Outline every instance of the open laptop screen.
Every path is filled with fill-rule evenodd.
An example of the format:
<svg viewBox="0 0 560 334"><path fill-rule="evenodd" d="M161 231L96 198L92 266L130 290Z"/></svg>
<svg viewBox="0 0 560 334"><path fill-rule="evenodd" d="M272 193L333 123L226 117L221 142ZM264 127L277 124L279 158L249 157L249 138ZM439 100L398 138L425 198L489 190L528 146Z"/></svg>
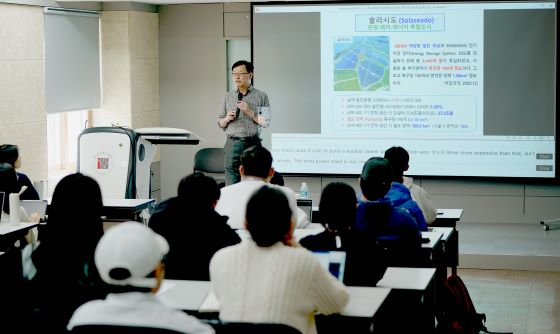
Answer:
<svg viewBox="0 0 560 334"><path fill-rule="evenodd" d="M319 260L321 266L327 270L340 281L342 282L344 278L344 274L346 257L346 252L338 251L314 251L313 253Z"/></svg>
<svg viewBox="0 0 560 334"><path fill-rule="evenodd" d="M310 199L304 199L298 198L297 200L297 204L298 208L302 209L307 215L309 221L312 221L312 200Z"/></svg>
<svg viewBox="0 0 560 334"><path fill-rule="evenodd" d="M25 210L28 217L30 217L34 214L37 214L40 219L45 220L45 216L48 203L47 200L22 200L20 203L21 205Z"/></svg>

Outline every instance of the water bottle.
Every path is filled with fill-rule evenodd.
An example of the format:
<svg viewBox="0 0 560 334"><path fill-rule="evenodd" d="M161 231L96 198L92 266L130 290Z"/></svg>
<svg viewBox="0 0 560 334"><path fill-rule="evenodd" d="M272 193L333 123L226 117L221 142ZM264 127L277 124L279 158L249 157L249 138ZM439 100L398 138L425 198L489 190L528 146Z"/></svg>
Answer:
<svg viewBox="0 0 560 334"><path fill-rule="evenodd" d="M308 186L307 186L306 182L302 182L300 189L300 198L305 199L307 199L309 194Z"/></svg>
<svg viewBox="0 0 560 334"><path fill-rule="evenodd" d="M10 224L16 226L20 224L20 198L18 193L10 193L9 196L10 219Z"/></svg>

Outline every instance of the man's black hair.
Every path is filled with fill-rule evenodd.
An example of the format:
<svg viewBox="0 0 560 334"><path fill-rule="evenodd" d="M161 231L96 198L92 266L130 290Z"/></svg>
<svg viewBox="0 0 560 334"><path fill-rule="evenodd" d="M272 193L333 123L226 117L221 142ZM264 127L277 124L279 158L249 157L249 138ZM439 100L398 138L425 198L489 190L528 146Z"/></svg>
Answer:
<svg viewBox="0 0 560 334"><path fill-rule="evenodd" d="M16 145L8 144L3 144L1 145L0 146L0 163L7 163L13 166L14 168L16 160L18 159L19 155L18 147Z"/></svg>
<svg viewBox="0 0 560 334"><path fill-rule="evenodd" d="M384 197L390 189L393 175L391 166L388 160L380 157L373 157L365 162L360 179L360 186L363 194L368 200L372 201L380 199Z"/></svg>
<svg viewBox="0 0 560 334"><path fill-rule="evenodd" d="M273 159L271 153L267 149L260 145L256 145L249 148L243 151L241 158L241 164L244 170L244 174L247 176L253 176L263 178L268 178L272 164Z"/></svg>
<svg viewBox="0 0 560 334"><path fill-rule="evenodd" d="M198 207L211 208L220 197L220 190L214 178L208 176L201 172L196 172L183 178L180 182L178 188L178 196L182 203Z"/></svg>
<svg viewBox="0 0 560 334"><path fill-rule="evenodd" d="M252 63L248 61L244 60L238 60L240 61L236 61L232 66L232 72L235 67L241 66L243 65L245 66L248 73L253 73L254 68Z"/></svg>
<svg viewBox="0 0 560 334"><path fill-rule="evenodd" d="M409 155L407 151L402 147L398 146L394 146L386 150L384 155L385 159L389 160L396 178L402 178L404 171L408 170L409 159Z"/></svg>
<svg viewBox="0 0 560 334"><path fill-rule="evenodd" d="M270 187L265 185L256 191L249 200L246 210L246 218L247 228L250 233L252 238L259 247L267 247L271 246L277 242L282 241L291 228L291 221L292 213L286 195L279 189Z"/></svg>

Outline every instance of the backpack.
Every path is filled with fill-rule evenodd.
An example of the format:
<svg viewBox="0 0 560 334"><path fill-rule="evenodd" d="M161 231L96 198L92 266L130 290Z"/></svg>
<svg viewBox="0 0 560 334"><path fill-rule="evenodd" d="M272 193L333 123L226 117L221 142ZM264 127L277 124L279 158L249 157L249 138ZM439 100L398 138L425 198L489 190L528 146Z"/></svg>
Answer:
<svg viewBox="0 0 560 334"><path fill-rule="evenodd" d="M437 333L444 334L475 334L490 333L499 334L495 332L490 332L485 328L486 315L483 313L477 313L474 305L467 289L461 278L456 275L451 275L446 281L444 286L442 300L442 307L436 315L438 321L437 328ZM512 333L500 333L503 334L514 334Z"/></svg>

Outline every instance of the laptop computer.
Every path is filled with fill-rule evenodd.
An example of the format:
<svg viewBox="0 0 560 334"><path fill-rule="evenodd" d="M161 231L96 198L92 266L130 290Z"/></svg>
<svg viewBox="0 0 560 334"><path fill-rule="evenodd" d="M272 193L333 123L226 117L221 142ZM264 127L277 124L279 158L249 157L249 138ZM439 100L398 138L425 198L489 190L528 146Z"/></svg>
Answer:
<svg viewBox="0 0 560 334"><path fill-rule="evenodd" d="M37 214L41 220L45 220L46 213L48 202L47 200L21 200L20 203L21 205L25 210L30 219L33 214Z"/></svg>
<svg viewBox="0 0 560 334"><path fill-rule="evenodd" d="M346 257L346 252L340 251L314 251L313 254L318 258L321 265L324 268L328 271L336 278L341 282L343 282L344 276Z"/></svg>
<svg viewBox="0 0 560 334"><path fill-rule="evenodd" d="M297 207L304 211L306 214L310 222L311 220L312 222L312 200L310 199L304 199L298 198L297 201Z"/></svg>

